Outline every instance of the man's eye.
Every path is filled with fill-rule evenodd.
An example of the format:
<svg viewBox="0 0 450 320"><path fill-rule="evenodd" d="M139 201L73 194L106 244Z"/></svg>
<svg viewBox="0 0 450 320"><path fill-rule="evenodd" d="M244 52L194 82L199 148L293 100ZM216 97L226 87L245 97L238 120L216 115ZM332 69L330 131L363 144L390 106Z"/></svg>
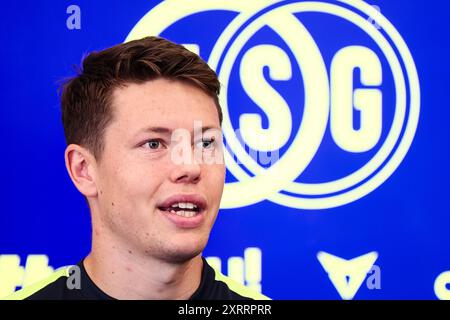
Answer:
<svg viewBox="0 0 450 320"><path fill-rule="evenodd" d="M162 142L159 140L150 140L146 142L145 145L148 146L149 149L153 149L154 150L158 149L162 146Z"/></svg>
<svg viewBox="0 0 450 320"><path fill-rule="evenodd" d="M214 147L214 145L215 139L213 138L209 139L205 139L201 141L202 148L205 149L210 149Z"/></svg>

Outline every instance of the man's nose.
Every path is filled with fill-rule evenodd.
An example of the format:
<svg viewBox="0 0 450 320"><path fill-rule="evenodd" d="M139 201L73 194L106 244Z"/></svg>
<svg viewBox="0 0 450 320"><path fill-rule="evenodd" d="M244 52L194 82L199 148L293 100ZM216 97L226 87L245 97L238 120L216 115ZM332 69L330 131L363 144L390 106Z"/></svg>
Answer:
<svg viewBox="0 0 450 320"><path fill-rule="evenodd" d="M177 183L196 183L200 180L201 176L201 166L197 158L194 148L190 148L186 147L183 151L183 155L181 159L179 158L175 161L173 163L171 174L171 178L172 182Z"/></svg>

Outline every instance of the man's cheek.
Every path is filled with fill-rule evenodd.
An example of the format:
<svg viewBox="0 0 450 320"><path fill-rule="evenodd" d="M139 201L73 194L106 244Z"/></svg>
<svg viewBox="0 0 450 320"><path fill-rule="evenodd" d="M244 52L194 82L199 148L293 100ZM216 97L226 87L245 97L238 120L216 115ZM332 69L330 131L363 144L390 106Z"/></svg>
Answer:
<svg viewBox="0 0 450 320"><path fill-rule="evenodd" d="M212 186L216 186L218 190L219 189L223 188L223 187L225 180L225 168L223 167L216 167L208 173L209 177L209 181Z"/></svg>

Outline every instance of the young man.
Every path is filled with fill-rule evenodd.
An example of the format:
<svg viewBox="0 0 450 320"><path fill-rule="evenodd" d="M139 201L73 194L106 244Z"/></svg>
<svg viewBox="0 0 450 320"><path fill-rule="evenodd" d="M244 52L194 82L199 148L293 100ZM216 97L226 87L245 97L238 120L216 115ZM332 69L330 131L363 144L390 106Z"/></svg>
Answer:
<svg viewBox="0 0 450 320"><path fill-rule="evenodd" d="M11 298L18 299L264 299L264 296L252 292L213 270L201 256L216 218L224 185L225 169L222 152L221 127L222 115L218 100L220 86L216 75L200 57L181 46L158 37L148 37L89 54L83 61L82 71L63 85L61 102L63 123L68 146L65 152L66 167L74 184L87 200L90 209L92 222L92 249L88 256L79 263L81 289L67 287L69 268L61 269L49 278L15 293Z"/></svg>

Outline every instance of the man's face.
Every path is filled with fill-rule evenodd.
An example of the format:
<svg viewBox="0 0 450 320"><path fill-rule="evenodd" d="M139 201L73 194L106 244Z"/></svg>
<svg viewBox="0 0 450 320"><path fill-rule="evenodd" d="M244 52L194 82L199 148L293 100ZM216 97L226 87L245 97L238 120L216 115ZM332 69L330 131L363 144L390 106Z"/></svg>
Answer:
<svg viewBox="0 0 450 320"><path fill-rule="evenodd" d="M130 250L134 249L141 253L170 261L182 261L192 258L201 252L205 246L218 211L224 185L225 167L222 160L215 163L201 163L198 158L199 154L211 159L211 153L219 154L222 158L222 140L220 134L220 125L214 100L200 89L190 84L179 81L159 79L139 84L132 84L116 89L113 94L113 107L114 119L107 127L104 134L104 148L100 160L96 166L96 183L98 190L98 218L102 225ZM216 128L203 133L202 137L194 135L194 121L201 121L203 128ZM173 131L188 133L188 139L174 138ZM181 152L187 161L179 161ZM215 142L209 143L212 138Z"/></svg>

